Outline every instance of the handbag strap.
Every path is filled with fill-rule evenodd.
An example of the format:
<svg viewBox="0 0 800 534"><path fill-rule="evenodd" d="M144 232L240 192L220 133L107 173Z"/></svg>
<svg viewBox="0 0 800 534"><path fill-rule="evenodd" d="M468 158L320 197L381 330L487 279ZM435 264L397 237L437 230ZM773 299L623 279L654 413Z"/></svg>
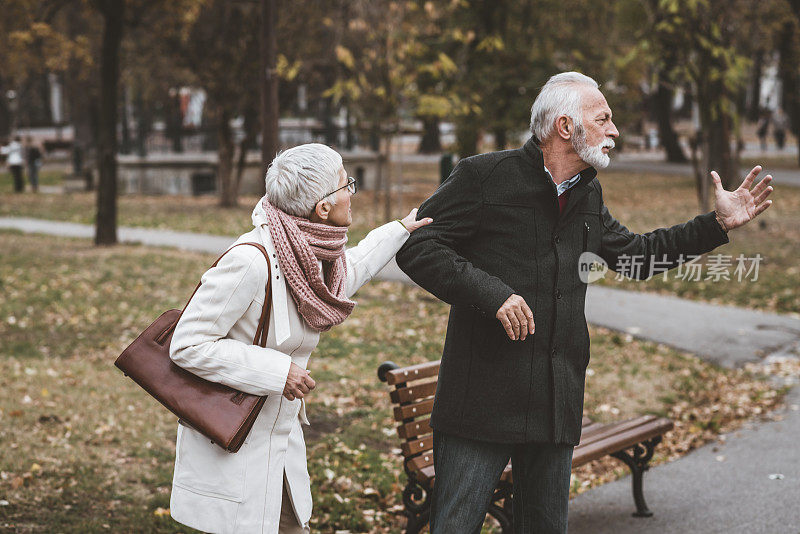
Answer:
<svg viewBox="0 0 800 534"><path fill-rule="evenodd" d="M214 268L223 257L234 248L241 245L250 245L255 247L261 251L267 263L268 271L264 304L258 326L254 338L253 344L266 348L268 334L271 305L271 294L272 290L271 275L271 264L268 253L265 248L261 244L253 242L245 242L234 245L220 255L210 268ZM202 284L202 279L196 287L186 304L181 311L180 317ZM163 338L171 329L162 334Z"/></svg>

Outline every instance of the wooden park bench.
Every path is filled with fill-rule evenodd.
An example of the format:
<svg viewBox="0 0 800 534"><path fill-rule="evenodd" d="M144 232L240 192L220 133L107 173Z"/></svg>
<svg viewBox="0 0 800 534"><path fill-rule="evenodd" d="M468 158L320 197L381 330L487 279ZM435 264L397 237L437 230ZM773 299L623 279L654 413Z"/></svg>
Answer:
<svg viewBox="0 0 800 534"><path fill-rule="evenodd" d="M433 441L432 430L429 424L437 382L440 362L436 361L400 368L392 362L385 362L378 369L378 378L394 388L390 393L404 460L404 467L408 480L402 495L407 522L406 533L418 533L429 521L431 491L435 477L433 461ZM581 441L574 451L572 464L573 468L608 455L621 460L631 469L633 496L636 509L634 516L643 517L652 516L643 496L642 476L649 466L656 445L661 441L663 434L674 427L669 419L648 415L609 424L596 423L583 417ZM495 493L488 513L498 521L504 534L512 532L512 473L510 464L505 469Z"/></svg>

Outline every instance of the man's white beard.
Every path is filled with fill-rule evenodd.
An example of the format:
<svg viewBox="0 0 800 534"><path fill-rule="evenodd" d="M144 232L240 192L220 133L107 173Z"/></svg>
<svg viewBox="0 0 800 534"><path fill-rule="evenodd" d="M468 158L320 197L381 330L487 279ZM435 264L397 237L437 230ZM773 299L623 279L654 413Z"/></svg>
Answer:
<svg viewBox="0 0 800 534"><path fill-rule="evenodd" d="M586 136L584 131L576 132L577 135L573 137L573 146L581 160L595 169L604 169L610 164L610 158L608 154L603 153L602 149L606 147L612 150L615 146L615 142L611 139L606 139L596 146L588 146L586 142Z"/></svg>

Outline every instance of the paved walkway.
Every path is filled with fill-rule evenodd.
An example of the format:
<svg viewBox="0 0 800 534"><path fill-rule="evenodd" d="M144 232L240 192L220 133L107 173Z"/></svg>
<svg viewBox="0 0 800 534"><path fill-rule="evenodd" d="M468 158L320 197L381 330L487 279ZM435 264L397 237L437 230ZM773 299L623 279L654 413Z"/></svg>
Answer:
<svg viewBox="0 0 800 534"><path fill-rule="evenodd" d="M787 408L780 414L784 420L753 424L728 436L724 441L705 446L676 461L653 468L643 476L646 502L655 515L650 518L636 518L631 515L634 509L629 476L593 489L573 499L570 505L569 534L682 534L686 533L721 534L800 534L800 415L800 388L795 387L787 398Z"/></svg>
<svg viewBox="0 0 800 534"><path fill-rule="evenodd" d="M646 172L670 175L693 177L694 171L690 163L670 163L663 161L663 157L656 159L638 154L624 155L619 153L617 157L613 157L607 170L614 171L639 172ZM800 169L773 169L767 168L766 172L762 171L757 180L769 173L773 175L773 184L800 187ZM737 187L752 168L742 168ZM599 177L602 181L602 173Z"/></svg>
<svg viewBox="0 0 800 534"><path fill-rule="evenodd" d="M656 516L646 519L630 517L633 507L629 477L592 490L576 498L571 504L570 532L575 534L694 533L800 533L800 388L795 388L788 397L788 407L782 421L754 423L751 427L727 437L724 444L710 444L674 462L653 468L645 477L645 497ZM764 358L800 357L800 319L726 306L717 306L674 297L589 286L586 309L588 322L693 352L700 357L727 367L735 367ZM167 246L219 254L234 238L148 229L119 228L120 241L156 246ZM0 218L0 226L25 232L88 238L93 237L93 226L87 225L19 218ZM393 261L379 275L380 279L411 283Z"/></svg>

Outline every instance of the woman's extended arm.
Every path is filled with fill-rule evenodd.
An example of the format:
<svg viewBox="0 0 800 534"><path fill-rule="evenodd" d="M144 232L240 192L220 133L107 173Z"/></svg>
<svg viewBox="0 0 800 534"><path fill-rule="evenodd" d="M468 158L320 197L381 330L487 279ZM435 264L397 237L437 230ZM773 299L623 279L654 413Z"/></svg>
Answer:
<svg viewBox="0 0 800 534"><path fill-rule="evenodd" d="M396 220L379 227L370 232L354 247L348 248L346 252L347 268L347 298L351 297L359 288L368 282L391 260L413 231L432 222L432 219L416 220L417 209L415 208L401 221Z"/></svg>

